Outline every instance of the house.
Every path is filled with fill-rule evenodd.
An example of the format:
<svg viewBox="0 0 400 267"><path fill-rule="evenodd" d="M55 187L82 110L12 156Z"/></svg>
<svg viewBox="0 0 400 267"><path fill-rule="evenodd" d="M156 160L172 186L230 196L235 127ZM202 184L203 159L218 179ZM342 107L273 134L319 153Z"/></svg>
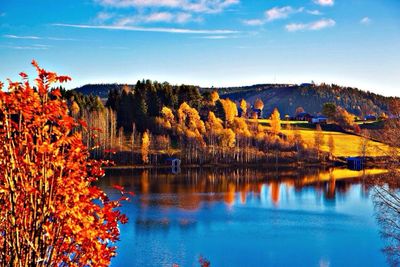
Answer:
<svg viewBox="0 0 400 267"><path fill-rule="evenodd" d="M364 168L364 164L365 160L363 157L351 157L347 158L347 165L349 169L354 170L362 170Z"/></svg>
<svg viewBox="0 0 400 267"><path fill-rule="evenodd" d="M310 87L314 85L313 83L304 83L300 84L300 87Z"/></svg>
<svg viewBox="0 0 400 267"><path fill-rule="evenodd" d="M166 160L166 164L170 165L173 168L179 168L181 164L181 160L177 158L167 158Z"/></svg>
<svg viewBox="0 0 400 267"><path fill-rule="evenodd" d="M368 114L370 115L367 115L364 117L366 121L376 121L377 119L378 118L374 115Z"/></svg>
<svg viewBox="0 0 400 267"><path fill-rule="evenodd" d="M311 119L311 122L314 124L326 124L328 119L328 118L322 115L319 115Z"/></svg>
<svg viewBox="0 0 400 267"><path fill-rule="evenodd" d="M313 116L308 113L304 112L300 112L302 113L298 113L295 117L295 120L300 121L311 121L313 117Z"/></svg>

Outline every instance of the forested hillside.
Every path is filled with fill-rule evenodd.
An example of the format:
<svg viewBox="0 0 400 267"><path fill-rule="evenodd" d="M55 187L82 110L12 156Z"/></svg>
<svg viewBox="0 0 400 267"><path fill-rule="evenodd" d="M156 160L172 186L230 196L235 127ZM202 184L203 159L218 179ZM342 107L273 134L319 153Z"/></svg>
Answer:
<svg viewBox="0 0 400 267"><path fill-rule="evenodd" d="M346 109L349 112L361 117L370 114L378 115L388 112L388 103L392 98L383 96L373 93L364 91L354 88L323 84L319 85L308 84L304 85L274 84L263 84L241 87L213 88L202 88L195 86L189 86L185 85L177 86L166 83L161 83L153 82L156 88L166 87L176 91L179 87L197 88L200 93L206 94L216 90L222 98L229 98L237 102L244 98L249 103L254 103L257 98L261 99L264 103L264 116L268 116L276 106L281 114L290 116L294 115L296 108L301 107L307 112L313 114L321 112L323 104L327 102L331 102ZM107 99L110 91L121 92L124 85L120 84L93 84L83 86L74 90L86 95L92 94L98 96L103 99ZM127 85L134 90L137 85ZM152 83L149 80L140 82L141 83Z"/></svg>
<svg viewBox="0 0 400 267"><path fill-rule="evenodd" d="M321 112L322 107L324 103L331 102L346 109L348 111L358 116L364 116L370 114L374 114L378 115L384 112L388 113L388 104L391 98L386 97L372 93L348 87L342 87L335 85L314 85L309 84L305 85L257 85L239 88L223 88L219 90L224 98L229 98L236 101L243 99L252 104L259 97L264 103L264 114L269 115L276 106L282 114L294 115L297 107L302 107L307 112L313 114Z"/></svg>

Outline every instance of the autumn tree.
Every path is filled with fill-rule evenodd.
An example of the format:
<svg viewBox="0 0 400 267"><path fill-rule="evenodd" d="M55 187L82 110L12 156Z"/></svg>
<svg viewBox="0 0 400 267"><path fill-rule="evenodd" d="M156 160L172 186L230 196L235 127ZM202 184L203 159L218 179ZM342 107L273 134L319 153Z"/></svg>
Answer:
<svg viewBox="0 0 400 267"><path fill-rule="evenodd" d="M321 152L322 147L324 144L324 135L322 131L321 126L318 124L317 123L316 130L314 133L314 147L316 151L317 155L317 158L319 161Z"/></svg>
<svg viewBox="0 0 400 267"><path fill-rule="evenodd" d="M337 107L337 112L335 118L336 122L342 127L346 129L353 129L354 121L354 115L350 114L347 110L341 107Z"/></svg>
<svg viewBox="0 0 400 267"><path fill-rule="evenodd" d="M280 114L277 108L276 107L273 111L273 113L271 115L271 129L272 133L276 135L280 132L281 128L281 125Z"/></svg>
<svg viewBox="0 0 400 267"><path fill-rule="evenodd" d="M148 130L146 130L143 134L142 139L141 152L142 156L142 160L145 164L149 163L149 159L150 141L150 134Z"/></svg>
<svg viewBox="0 0 400 267"><path fill-rule="evenodd" d="M369 135L368 131L364 130L362 130L361 133L359 146L359 150L360 156L362 156L364 158L367 156L369 147L370 139L369 140Z"/></svg>
<svg viewBox="0 0 400 267"><path fill-rule="evenodd" d="M235 103L229 99L222 99L220 100L223 106L225 115L225 121L228 125L233 123L234 119L238 114L237 107Z"/></svg>
<svg viewBox="0 0 400 267"><path fill-rule="evenodd" d="M334 156L336 149L335 143L332 133L330 136L329 134L328 144L329 152L331 156Z"/></svg>
<svg viewBox="0 0 400 267"><path fill-rule="evenodd" d="M216 101L220 99L219 95L217 91L213 91L212 93L211 91L211 101L214 106L216 102Z"/></svg>
<svg viewBox="0 0 400 267"><path fill-rule="evenodd" d="M254 108L256 109L263 110L264 106L264 105L263 101L259 98L257 98L254 104Z"/></svg>
<svg viewBox="0 0 400 267"><path fill-rule="evenodd" d="M326 116L326 117L330 119L334 119L336 115L336 110L337 108L335 104L330 102L326 103L324 103L322 110L322 114Z"/></svg>
<svg viewBox="0 0 400 267"><path fill-rule="evenodd" d="M118 222L125 222L126 218L115 209L120 205L118 201L110 201L101 189L92 184L105 173L100 169L100 162L88 160L88 151L82 142L81 131L74 131L79 125L68 113L67 105L61 98L60 90L49 91L55 83L63 83L71 78L41 69L33 60L32 65L37 69L38 76L35 80L35 87L31 85L26 74L21 73L22 82L9 82L8 92L0 91L0 246L0 266L108 266L112 257L116 255L116 248L114 244L119 238Z"/></svg>
<svg viewBox="0 0 400 267"><path fill-rule="evenodd" d="M247 113L246 115L247 111L247 103L245 99L243 99L240 101L241 117L246 117Z"/></svg>
<svg viewBox="0 0 400 267"><path fill-rule="evenodd" d="M296 116L301 113L304 113L305 111L303 107L300 106L296 108L295 113Z"/></svg>

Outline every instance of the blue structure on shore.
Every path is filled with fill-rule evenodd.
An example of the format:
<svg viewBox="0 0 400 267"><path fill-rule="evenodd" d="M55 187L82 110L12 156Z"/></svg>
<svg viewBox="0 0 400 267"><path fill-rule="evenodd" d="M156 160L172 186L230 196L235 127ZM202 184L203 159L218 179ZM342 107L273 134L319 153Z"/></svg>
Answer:
<svg viewBox="0 0 400 267"><path fill-rule="evenodd" d="M362 157L351 157L347 158L347 165L349 169L354 170L360 170L364 169L364 167L365 159Z"/></svg>

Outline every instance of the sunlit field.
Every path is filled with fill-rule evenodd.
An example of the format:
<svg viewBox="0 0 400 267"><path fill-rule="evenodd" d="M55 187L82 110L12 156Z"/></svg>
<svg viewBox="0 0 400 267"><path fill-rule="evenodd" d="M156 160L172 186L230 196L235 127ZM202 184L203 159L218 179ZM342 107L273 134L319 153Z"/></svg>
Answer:
<svg viewBox="0 0 400 267"><path fill-rule="evenodd" d="M324 143L321 149L327 152L329 151L328 142L329 136L333 136L334 141L335 145L334 155L337 157L341 157L360 156L361 154L360 149L360 145L363 139L359 136L337 132L322 131L324 138ZM387 156L389 150L389 146L375 141L369 140L367 144L367 156L375 156L373 157L382 156ZM311 130L298 130L304 141L309 144L313 144L315 136L315 131ZM283 133L288 134L290 133L289 130L282 130Z"/></svg>

